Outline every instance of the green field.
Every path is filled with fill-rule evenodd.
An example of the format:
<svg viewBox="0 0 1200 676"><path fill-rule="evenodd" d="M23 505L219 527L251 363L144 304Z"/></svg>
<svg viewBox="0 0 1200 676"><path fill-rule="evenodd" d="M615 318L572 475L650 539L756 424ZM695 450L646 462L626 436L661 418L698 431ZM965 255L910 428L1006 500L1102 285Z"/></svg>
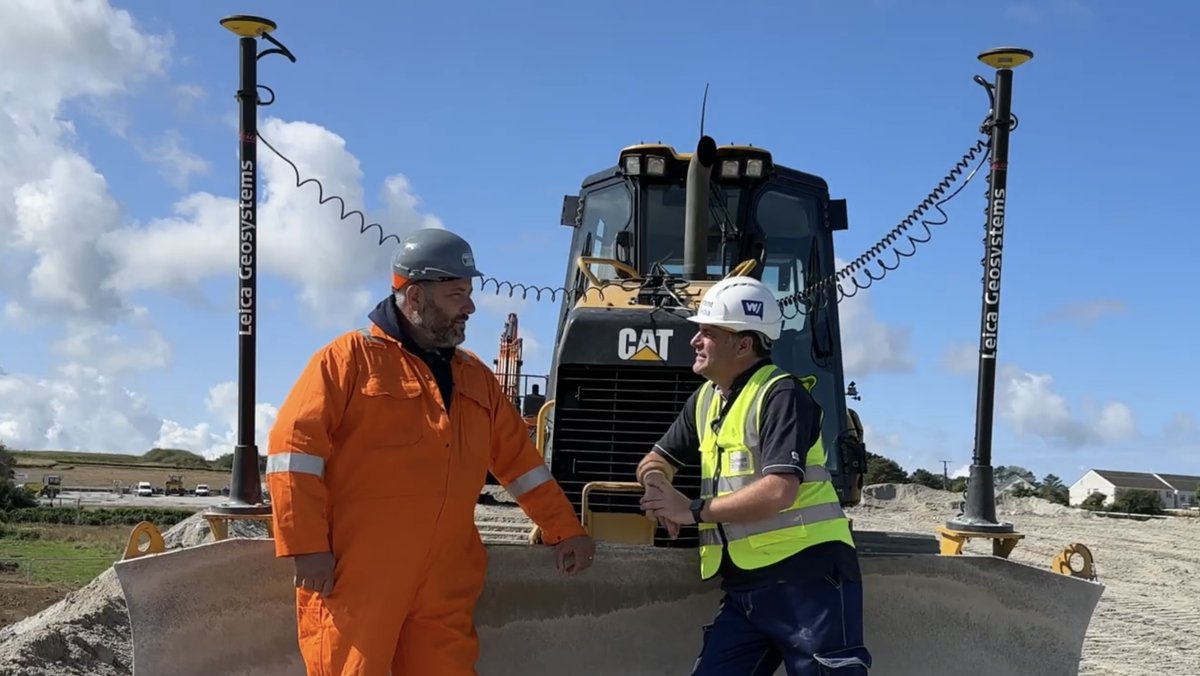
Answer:
<svg viewBox="0 0 1200 676"><path fill-rule="evenodd" d="M17 565L16 570L6 574L20 576L32 582L68 588L77 588L85 584L109 567L122 556L132 527L123 525L103 526L86 526L51 524L0 524L0 562Z"/></svg>

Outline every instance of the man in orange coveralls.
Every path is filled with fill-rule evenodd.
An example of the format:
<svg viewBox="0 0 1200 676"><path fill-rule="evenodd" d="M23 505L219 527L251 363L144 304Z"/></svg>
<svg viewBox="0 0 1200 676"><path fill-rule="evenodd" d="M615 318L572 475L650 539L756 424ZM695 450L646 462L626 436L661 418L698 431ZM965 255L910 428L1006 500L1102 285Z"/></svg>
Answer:
<svg viewBox="0 0 1200 676"><path fill-rule="evenodd" d="M469 243L445 229L422 229L407 236L392 258L392 294L370 311L371 327L343 334L314 354L280 409L269 438L266 476L272 501L276 555L294 558L299 648L311 676L474 676L479 647L472 614L485 580L486 554L474 522L474 510L489 469L542 531L543 541L554 546L558 571L574 575L590 566L595 549L567 499L529 438L522 416L502 392L494 374L480 359L461 349L468 316L473 313L472 278L479 276Z"/></svg>

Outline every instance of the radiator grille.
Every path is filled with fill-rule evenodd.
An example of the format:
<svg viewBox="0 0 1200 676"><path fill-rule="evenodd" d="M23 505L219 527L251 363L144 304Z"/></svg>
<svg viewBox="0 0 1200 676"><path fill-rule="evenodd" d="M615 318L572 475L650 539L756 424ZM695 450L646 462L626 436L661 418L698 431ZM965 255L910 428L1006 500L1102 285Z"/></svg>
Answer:
<svg viewBox="0 0 1200 676"><path fill-rule="evenodd" d="M579 512L583 485L595 481L632 481L637 464L667 430L702 380L688 368L653 365L589 366L560 366L558 387L555 396L552 463L555 475ZM637 513L640 494L592 491L588 504L593 511ZM698 496L700 467L692 465L683 469L674 480L675 486L690 497ZM696 528L684 527L678 540L671 540L661 528L656 535L656 545L697 547Z"/></svg>

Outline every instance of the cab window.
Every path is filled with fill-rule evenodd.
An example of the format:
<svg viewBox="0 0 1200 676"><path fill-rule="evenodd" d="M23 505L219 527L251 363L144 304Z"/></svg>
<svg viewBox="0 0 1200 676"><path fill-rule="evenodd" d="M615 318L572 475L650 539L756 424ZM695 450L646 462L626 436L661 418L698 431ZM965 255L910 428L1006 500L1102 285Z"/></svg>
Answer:
<svg viewBox="0 0 1200 676"><path fill-rule="evenodd" d="M758 198L755 210L756 221L766 239L764 261L761 278L778 300L787 297L805 289L806 264L815 253L813 249L816 243L814 235L817 211L816 201L812 198L776 189L769 189ZM804 330L806 317L801 308L791 307L785 311L783 332ZM785 315L796 315L789 318Z"/></svg>
<svg viewBox="0 0 1200 676"><path fill-rule="evenodd" d="M585 194L582 220L577 236L582 238L583 245L579 255L620 259L613 246L618 232L628 227L632 216L632 198L628 187L623 183L616 183ZM616 279L616 272L612 265L594 265L589 269L600 279Z"/></svg>

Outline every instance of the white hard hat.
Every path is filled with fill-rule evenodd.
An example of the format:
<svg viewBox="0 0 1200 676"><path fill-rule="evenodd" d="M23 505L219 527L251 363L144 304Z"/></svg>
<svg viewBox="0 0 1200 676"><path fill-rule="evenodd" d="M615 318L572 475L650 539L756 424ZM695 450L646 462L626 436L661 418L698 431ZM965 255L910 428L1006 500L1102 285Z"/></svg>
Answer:
<svg viewBox="0 0 1200 676"><path fill-rule="evenodd" d="M775 297L764 283L751 277L738 276L723 279L712 286L703 297L696 315L687 319L698 324L716 326L736 331L757 331L773 342L781 333L782 315Z"/></svg>

